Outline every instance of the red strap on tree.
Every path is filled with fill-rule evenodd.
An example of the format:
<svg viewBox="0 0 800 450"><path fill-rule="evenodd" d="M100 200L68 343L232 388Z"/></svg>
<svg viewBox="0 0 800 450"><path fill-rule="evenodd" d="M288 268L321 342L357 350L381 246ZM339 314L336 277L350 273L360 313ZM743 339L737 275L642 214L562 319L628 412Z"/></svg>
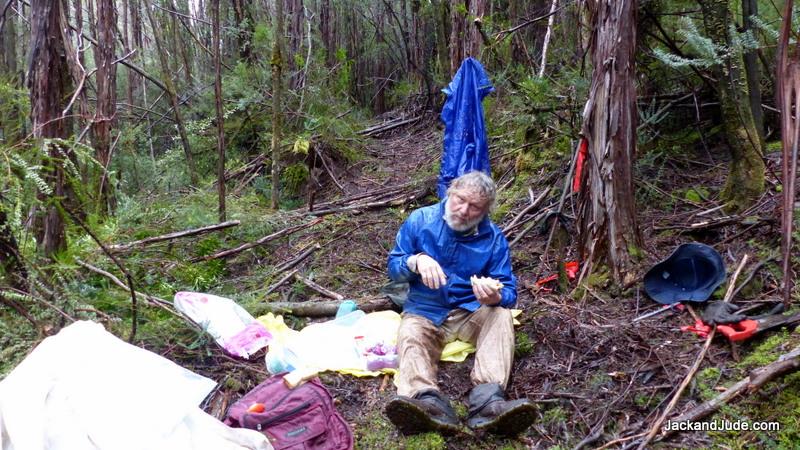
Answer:
<svg viewBox="0 0 800 450"><path fill-rule="evenodd" d="M578 154L575 169L575 175L573 181L573 192L579 192L580 188L583 165L588 154L588 142L586 138L581 138L579 145Z"/></svg>

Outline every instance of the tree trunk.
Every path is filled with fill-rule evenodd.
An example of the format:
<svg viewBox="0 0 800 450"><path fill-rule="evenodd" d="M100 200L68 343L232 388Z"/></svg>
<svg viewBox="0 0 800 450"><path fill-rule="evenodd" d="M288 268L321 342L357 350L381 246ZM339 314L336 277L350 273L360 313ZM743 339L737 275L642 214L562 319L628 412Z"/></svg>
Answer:
<svg viewBox="0 0 800 450"><path fill-rule="evenodd" d="M282 82L283 54L282 54L284 26L283 0L276 0L275 29L273 47L273 52L271 62L272 67L273 103L273 128L271 144L272 159L271 172L272 184L271 191L271 207L277 210L279 203L279 177L280 141L282 114L282 105L281 100L283 87Z"/></svg>
<svg viewBox="0 0 800 450"><path fill-rule="evenodd" d="M162 80L166 88L180 136L185 156L192 185L198 185L199 181L186 131L180 110L180 107L174 83L172 81L169 63L164 47L163 41L160 35L160 29L154 18L148 1L144 1L144 8L151 26L162 71Z"/></svg>
<svg viewBox="0 0 800 450"><path fill-rule="evenodd" d="M762 157L762 148L754 120L747 86L742 72L743 62L741 53L735 49L729 32L732 21L728 0L704 0L699 2L707 34L717 47L726 49L721 56L721 64L717 64L713 69L717 84L717 93L719 97L724 129L731 156L729 173L721 196L727 203L727 209L731 211L741 211L752 205L763 194L765 166Z"/></svg>
<svg viewBox="0 0 800 450"><path fill-rule="evenodd" d="M65 116L61 116L67 96L72 92L72 82L66 54L64 30L67 26L66 14L63 1L33 0L31 4L31 51L28 84L30 90L31 120L33 127L33 135L36 139L53 138L68 138L73 123ZM37 245L49 257L61 250L65 249L67 244L63 217L55 206L47 206L41 220L37 220ZM61 161L65 160L65 149L61 149L58 145L50 144L44 163L45 180L53 191L49 193L39 191L38 195L44 204L51 198L62 200L66 197L65 184L65 174Z"/></svg>
<svg viewBox="0 0 800 450"><path fill-rule="evenodd" d="M764 148L764 134L763 111L761 102L760 81L760 75L757 54L757 50L753 49L749 49L744 54L744 63L749 94L750 106L753 113L753 117L756 129L758 133L761 147ZM755 30L751 18L758 15L758 4L757 0L742 0L743 30L745 32L749 31L755 34Z"/></svg>
<svg viewBox="0 0 800 450"><path fill-rule="evenodd" d="M130 28L131 36L129 40L129 48L136 51L134 58L144 62L143 54L143 45L142 28L141 9L139 0L128 0L128 4L130 17ZM144 96L143 92L143 77L132 69L128 68L127 72L128 76L129 92L131 97L130 102L133 106L138 104L137 99ZM143 105L147 106L145 101Z"/></svg>
<svg viewBox="0 0 800 450"><path fill-rule="evenodd" d="M325 48L325 63L327 68L332 68L336 63L336 44L333 29L334 20L332 16L331 0L322 0L319 8L320 22L320 32L324 48Z"/></svg>
<svg viewBox="0 0 800 450"><path fill-rule="evenodd" d="M15 238L10 225L7 219L6 211L0 208L0 279L5 276L5 280L8 285L19 290L28 291L27 271L25 267Z"/></svg>
<svg viewBox="0 0 800 450"><path fill-rule="evenodd" d="M17 41L15 19L10 11L7 11L4 19L0 24L2 31L0 31L0 81L7 82L12 86L17 87L21 87L22 81L22 76L18 73L16 45ZM6 123L0 122L0 138L7 144L14 144L23 138L22 128L24 127L23 114L15 107L7 113L9 118L13 117L18 120L10 120Z"/></svg>
<svg viewBox="0 0 800 450"><path fill-rule="evenodd" d="M6 13L0 25L2 32L0 32L0 75L6 80L12 80L17 78L16 34L15 19L10 9Z"/></svg>
<svg viewBox="0 0 800 450"><path fill-rule="evenodd" d="M285 60L286 70L290 75L289 80L289 89L297 90L301 79L296 59L297 55L301 55L302 43L304 33L303 28L304 8L302 0L286 0L288 8L287 14L290 18L290 24L288 32L289 42L288 49Z"/></svg>
<svg viewBox="0 0 800 450"><path fill-rule="evenodd" d="M467 31L466 24L467 18L466 16L467 8L463 0L451 0L450 7L450 23L451 27L449 45L450 77L454 76L463 61L467 56L466 41Z"/></svg>
<svg viewBox="0 0 800 450"><path fill-rule="evenodd" d="M629 270L632 264L632 253L636 253L641 241L636 224L632 163L635 155L637 118L635 80L636 0L592 0L586 3L592 12L593 36L591 56L594 69L589 96L584 111L583 135L588 142L588 156L582 171L578 219L580 238L581 259L587 265L605 258L616 283L628 285L635 276Z"/></svg>
<svg viewBox="0 0 800 450"><path fill-rule="evenodd" d="M238 42L239 56L249 65L256 61L252 51L252 38L255 25L254 20L249 7L250 2L246 0L233 0L232 3L238 30L237 38Z"/></svg>
<svg viewBox="0 0 800 450"><path fill-rule="evenodd" d="M112 212L115 208L114 194L111 186L111 182L106 175L111 159L110 151L112 122L116 113L116 85L115 40L116 14L113 0L97 0L97 23L96 27L98 44L95 48L95 59L97 67L96 80L97 104L94 119L92 124L94 135L94 144L97 159L104 169L100 178L98 188L100 212L104 214Z"/></svg>
<svg viewBox="0 0 800 450"><path fill-rule="evenodd" d="M215 78L215 99L217 120L218 140L217 144L218 150L218 158L217 171L218 179L217 183L218 187L218 216L220 222L224 222L226 217L225 194L225 145L223 99L221 75L220 20L220 9L219 0L212 0L213 43Z"/></svg>

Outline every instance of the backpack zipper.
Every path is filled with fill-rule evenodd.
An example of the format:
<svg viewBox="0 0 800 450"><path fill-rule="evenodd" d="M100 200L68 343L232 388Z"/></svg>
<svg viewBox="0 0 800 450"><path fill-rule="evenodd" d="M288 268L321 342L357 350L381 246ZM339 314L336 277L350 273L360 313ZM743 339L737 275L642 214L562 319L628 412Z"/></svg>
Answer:
<svg viewBox="0 0 800 450"><path fill-rule="evenodd" d="M262 431L262 428L267 426L281 419L294 414L310 406L313 401L309 400L290 410L271 418L257 424L255 429L258 431Z"/></svg>

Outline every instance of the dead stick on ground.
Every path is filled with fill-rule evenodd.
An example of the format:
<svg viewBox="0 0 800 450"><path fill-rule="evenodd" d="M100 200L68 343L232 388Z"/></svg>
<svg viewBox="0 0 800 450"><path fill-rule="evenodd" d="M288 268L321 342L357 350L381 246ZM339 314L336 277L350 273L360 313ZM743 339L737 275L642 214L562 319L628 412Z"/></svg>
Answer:
<svg viewBox="0 0 800 450"><path fill-rule="evenodd" d="M315 243L315 244L296 257L291 260L286 262L275 269L275 275L282 272L293 268L312 254L318 250L321 249L321 245L319 243Z"/></svg>
<svg viewBox="0 0 800 450"><path fill-rule="evenodd" d="M503 233L505 233L514 227L524 216L526 214L538 206L546 197L549 193L552 187L547 187L540 195L536 200L532 200L530 204L519 213L507 226L502 229Z"/></svg>
<svg viewBox="0 0 800 450"><path fill-rule="evenodd" d="M192 259L191 262L206 261L222 258L226 258L232 256L241 252L264 244L270 241L312 226L318 224L324 219L318 218L307 223L287 228L271 234L251 243L247 243L235 248L222 251L212 255Z"/></svg>
<svg viewBox="0 0 800 450"><path fill-rule="evenodd" d="M63 209L73 220L76 223L90 236L101 249L106 256L112 261L125 276L128 284L128 290L131 296L131 330L128 339L128 343L133 343L137 331L138 321L138 307L136 293L132 277L122 264L108 249L82 220L72 211L64 205L59 205L59 209Z"/></svg>
<svg viewBox="0 0 800 450"><path fill-rule="evenodd" d="M125 251L137 246L143 246L155 243L182 237L193 236L209 232L223 229L239 225L241 221L234 220L204 227L171 233L159 236L152 237L141 240L123 244L109 245L108 249L113 252L120 252Z"/></svg>
<svg viewBox="0 0 800 450"><path fill-rule="evenodd" d="M340 301L344 299L345 297L333 291L329 290L314 282L296 273L295 278L314 290L327 297Z"/></svg>
<svg viewBox="0 0 800 450"><path fill-rule="evenodd" d="M760 368L751 371L750 375L738 382L716 397L682 414L673 420L677 422L694 421L702 419L714 412L721 406L729 402L742 393L754 391L773 379L786 373L796 371L800 365L800 346L783 355L776 361ZM677 430L668 429L659 436L658 440L664 439L672 434Z"/></svg>
<svg viewBox="0 0 800 450"><path fill-rule="evenodd" d="M658 418L640 444L637 450L643 450L659 431L662 424L668 415L677 403L682 393L691 381L703 360L706 353L716 332L716 324L707 337L703 347L689 371L668 405ZM730 302L738 276L741 271L747 262L748 256L745 254L733 275L730 282L723 302L727 303Z"/></svg>
<svg viewBox="0 0 800 450"><path fill-rule="evenodd" d="M282 285L296 274L298 270L296 269L290 272L283 277L274 284L268 288L264 295L268 295Z"/></svg>

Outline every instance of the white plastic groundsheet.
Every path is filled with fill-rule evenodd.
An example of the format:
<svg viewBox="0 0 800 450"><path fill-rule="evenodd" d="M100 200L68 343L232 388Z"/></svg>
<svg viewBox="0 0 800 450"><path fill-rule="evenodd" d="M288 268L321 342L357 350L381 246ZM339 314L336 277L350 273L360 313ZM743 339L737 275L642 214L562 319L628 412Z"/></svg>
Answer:
<svg viewBox="0 0 800 450"><path fill-rule="evenodd" d="M99 323L81 321L66 327L56 335L46 339L0 383L0 449L5 450L223 450L232 449L272 450L271 446L262 434L250 430L230 428L197 407L215 385L214 381L191 372L156 354L126 343L106 331Z"/></svg>

